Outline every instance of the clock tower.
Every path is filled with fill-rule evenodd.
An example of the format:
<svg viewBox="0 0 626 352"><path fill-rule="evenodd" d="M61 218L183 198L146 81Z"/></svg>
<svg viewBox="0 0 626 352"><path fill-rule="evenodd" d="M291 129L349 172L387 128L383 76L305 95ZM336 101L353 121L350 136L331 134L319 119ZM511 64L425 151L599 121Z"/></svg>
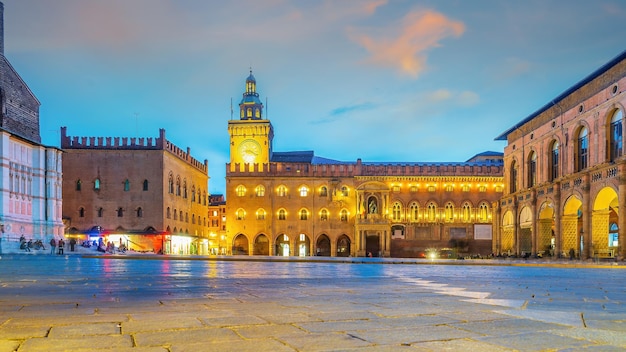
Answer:
<svg viewBox="0 0 626 352"><path fill-rule="evenodd" d="M234 171L236 163L240 165L243 171L243 164L266 164L270 162L272 150L273 128L269 120L263 119L263 105L256 90L256 81L251 70L250 74L246 80L245 91L239 105L239 120L230 120L228 123L228 129L230 137L230 168Z"/></svg>

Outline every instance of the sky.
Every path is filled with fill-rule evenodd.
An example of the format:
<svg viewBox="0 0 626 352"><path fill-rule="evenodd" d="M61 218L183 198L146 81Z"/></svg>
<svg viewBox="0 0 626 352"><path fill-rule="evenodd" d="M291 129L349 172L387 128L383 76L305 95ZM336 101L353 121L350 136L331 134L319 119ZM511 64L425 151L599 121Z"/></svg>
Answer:
<svg viewBox="0 0 626 352"><path fill-rule="evenodd" d="M313 150L317 156L343 161L386 162L459 162L485 151L502 152L506 143L494 139L626 49L626 0L436 0L430 1L386 0L4 0L4 48L6 56L39 100L42 144L60 146L60 128L65 125L69 136L158 137L160 128L166 129L166 138L182 149L190 148L192 157L209 163L209 192L225 194L225 166L229 157L228 119L235 118L250 68L257 80L257 91L266 106L265 116L274 125L274 152ZM231 100L236 114L231 116Z"/></svg>

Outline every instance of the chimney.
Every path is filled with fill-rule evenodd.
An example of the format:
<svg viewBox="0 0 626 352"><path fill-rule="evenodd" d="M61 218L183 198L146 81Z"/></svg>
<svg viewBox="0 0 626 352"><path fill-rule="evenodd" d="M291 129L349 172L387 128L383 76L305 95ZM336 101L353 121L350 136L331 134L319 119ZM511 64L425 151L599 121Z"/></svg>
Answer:
<svg viewBox="0 0 626 352"><path fill-rule="evenodd" d="M4 55L4 21L3 17L4 7L3 3L0 0L0 54Z"/></svg>

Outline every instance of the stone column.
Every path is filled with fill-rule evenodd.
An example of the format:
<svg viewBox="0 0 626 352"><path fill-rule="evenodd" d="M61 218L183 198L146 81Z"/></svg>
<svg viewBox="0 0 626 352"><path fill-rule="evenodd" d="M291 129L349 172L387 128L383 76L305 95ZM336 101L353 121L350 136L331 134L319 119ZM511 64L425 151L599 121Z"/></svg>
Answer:
<svg viewBox="0 0 626 352"><path fill-rule="evenodd" d="M554 216L555 238L555 257L559 258L561 253L563 252L562 241L562 229L561 225L563 204L561 204L561 186L558 182L554 184Z"/></svg>
<svg viewBox="0 0 626 352"><path fill-rule="evenodd" d="M616 255L618 260L623 261L626 257L626 164L622 163L618 166L619 187L618 185L618 231L618 252Z"/></svg>
<svg viewBox="0 0 626 352"><path fill-rule="evenodd" d="M592 234L592 213L590 190L589 177L588 173L582 177L583 196L582 205L582 218L583 224L582 231L583 243L586 248L583 248L581 255L581 259L587 259L593 257Z"/></svg>

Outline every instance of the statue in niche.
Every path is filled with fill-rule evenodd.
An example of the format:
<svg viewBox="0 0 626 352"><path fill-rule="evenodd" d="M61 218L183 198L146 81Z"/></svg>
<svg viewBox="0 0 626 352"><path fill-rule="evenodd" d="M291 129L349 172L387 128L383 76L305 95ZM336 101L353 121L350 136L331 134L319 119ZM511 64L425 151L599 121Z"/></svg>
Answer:
<svg viewBox="0 0 626 352"><path fill-rule="evenodd" d="M377 212L377 203L376 198L372 197L369 202L368 207L368 213L371 214L376 214Z"/></svg>

